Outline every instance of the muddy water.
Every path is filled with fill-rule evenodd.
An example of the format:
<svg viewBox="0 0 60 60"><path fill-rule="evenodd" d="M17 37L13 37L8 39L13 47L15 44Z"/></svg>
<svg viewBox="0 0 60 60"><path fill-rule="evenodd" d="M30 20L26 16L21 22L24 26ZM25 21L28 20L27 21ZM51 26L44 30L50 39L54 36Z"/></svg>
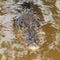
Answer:
<svg viewBox="0 0 60 60"><path fill-rule="evenodd" d="M16 2L12 0L1 0L0 3L0 60L60 60L60 36L59 38L60 34L60 19L59 21L60 17L60 1L58 0L52 0L54 1L50 0L51 1L47 0L43 0L41 1L42 3L40 5L40 10L37 11L37 8L36 11L38 15L43 21L47 23L46 25L45 23L44 27L43 25L39 32L42 30L42 32L45 32L45 35L43 34L38 35L39 39L42 39L40 40L41 42L41 46L40 44L39 49L33 50L28 48L23 40L24 37L23 36L22 32L17 30L15 27L14 23L14 19L13 18L18 15L18 17L20 12L17 8L17 3L16 5L17 0Z"/></svg>

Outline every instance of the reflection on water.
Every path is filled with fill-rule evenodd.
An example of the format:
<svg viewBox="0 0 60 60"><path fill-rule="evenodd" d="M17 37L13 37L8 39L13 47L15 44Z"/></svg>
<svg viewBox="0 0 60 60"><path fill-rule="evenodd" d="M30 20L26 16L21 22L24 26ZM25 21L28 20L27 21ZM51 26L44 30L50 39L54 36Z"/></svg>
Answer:
<svg viewBox="0 0 60 60"><path fill-rule="evenodd" d="M18 16L17 15L19 16L20 11L19 9L21 8L17 7L17 3L15 3L19 1L15 0L1 0L0 3L0 60L60 60L60 36L59 38L60 32L60 19L59 21L60 17L60 3L59 5L60 1L58 0L49 0L51 1L47 0L40 0L40 4L41 2L39 9L41 9L37 11L37 9L35 10L40 18L43 20L43 23L47 23L39 30L40 33L42 29L42 32L45 32L45 35L41 34L39 35L38 33L38 36L40 40L41 43L39 44L41 45L35 48L33 45L32 48L27 46L23 40L24 37L23 36L22 32L18 31L15 27L14 22L14 17Z"/></svg>

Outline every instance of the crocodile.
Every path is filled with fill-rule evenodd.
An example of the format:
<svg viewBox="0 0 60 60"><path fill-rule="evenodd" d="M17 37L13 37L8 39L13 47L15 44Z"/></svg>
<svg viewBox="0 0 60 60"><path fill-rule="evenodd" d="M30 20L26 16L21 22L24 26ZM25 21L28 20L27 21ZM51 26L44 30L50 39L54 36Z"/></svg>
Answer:
<svg viewBox="0 0 60 60"><path fill-rule="evenodd" d="M15 21L16 28L19 30L21 30L25 38L24 39L25 42L29 45L30 44L34 44L38 45L39 43L39 39L37 37L38 30L41 28L41 24L42 24L39 17L38 18L37 14L30 11L26 12L21 13L21 14Z"/></svg>

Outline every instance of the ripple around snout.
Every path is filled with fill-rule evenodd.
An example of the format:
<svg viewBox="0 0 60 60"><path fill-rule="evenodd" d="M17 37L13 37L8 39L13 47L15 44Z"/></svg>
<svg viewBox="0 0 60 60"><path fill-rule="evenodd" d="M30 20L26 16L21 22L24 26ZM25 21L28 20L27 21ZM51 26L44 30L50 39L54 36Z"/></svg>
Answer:
<svg viewBox="0 0 60 60"><path fill-rule="evenodd" d="M34 51L38 50L39 48L38 44L37 46L32 45L27 47L29 48L27 49Z"/></svg>

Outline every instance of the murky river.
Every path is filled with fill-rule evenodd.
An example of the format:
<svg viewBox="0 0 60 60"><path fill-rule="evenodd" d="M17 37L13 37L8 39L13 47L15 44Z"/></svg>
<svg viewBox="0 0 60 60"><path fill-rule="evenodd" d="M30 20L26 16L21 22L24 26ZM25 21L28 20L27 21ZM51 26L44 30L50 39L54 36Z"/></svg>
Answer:
<svg viewBox="0 0 60 60"><path fill-rule="evenodd" d="M21 14L21 7L16 3L20 3L16 0L0 0L0 60L60 60L60 0L40 0L38 4L39 4L39 6L38 10L36 6L34 10L35 11L36 11L38 16L40 17L42 23L46 23L46 24L42 26L40 30L38 32L38 37L40 40L40 45L37 47L33 47L35 46L30 47L26 45L23 39L24 39L22 32L17 30L15 26L14 19L16 16L20 16Z"/></svg>

